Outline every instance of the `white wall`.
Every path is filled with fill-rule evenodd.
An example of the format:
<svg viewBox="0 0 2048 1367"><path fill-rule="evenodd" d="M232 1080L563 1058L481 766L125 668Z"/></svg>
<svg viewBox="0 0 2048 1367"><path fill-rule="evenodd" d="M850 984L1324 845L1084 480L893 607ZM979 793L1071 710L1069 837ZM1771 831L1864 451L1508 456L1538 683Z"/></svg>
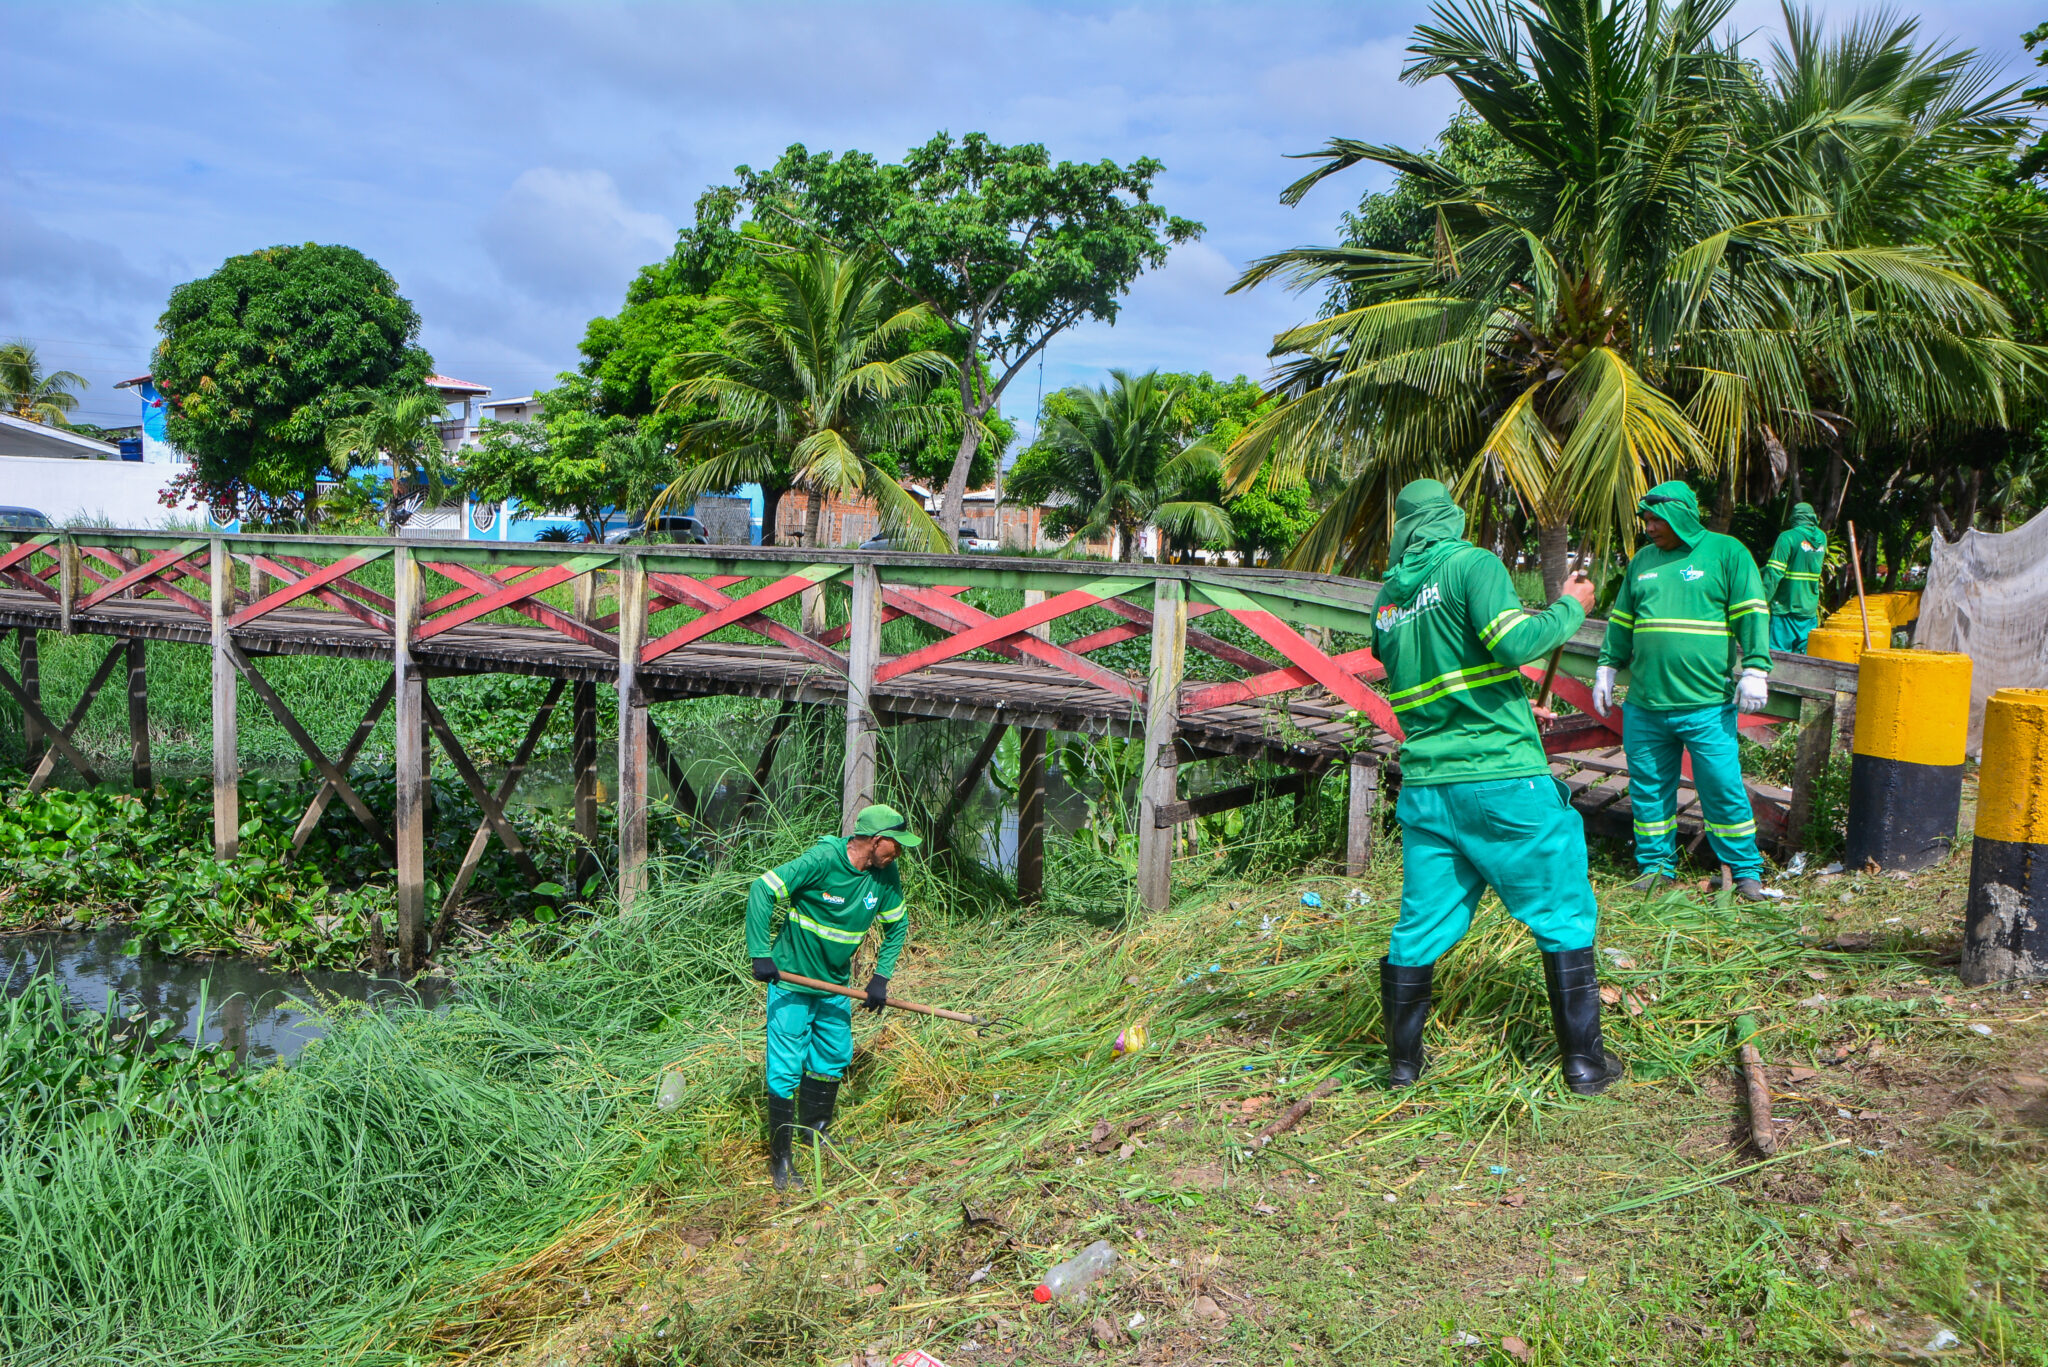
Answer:
<svg viewBox="0 0 2048 1367"><path fill-rule="evenodd" d="M172 517L188 522L204 520L204 510L171 510L159 503L159 492L187 466L103 460L0 456L0 504L34 507L59 525L86 519L132 529L156 528Z"/></svg>

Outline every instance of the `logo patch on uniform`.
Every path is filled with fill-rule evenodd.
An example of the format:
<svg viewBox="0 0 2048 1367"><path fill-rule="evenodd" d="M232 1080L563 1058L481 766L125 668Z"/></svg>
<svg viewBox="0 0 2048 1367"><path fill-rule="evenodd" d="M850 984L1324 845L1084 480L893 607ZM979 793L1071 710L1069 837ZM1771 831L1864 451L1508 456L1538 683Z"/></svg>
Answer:
<svg viewBox="0 0 2048 1367"><path fill-rule="evenodd" d="M1681 577L1688 581L1694 581L1704 577L1704 571L1689 565L1681 569Z"/></svg>
<svg viewBox="0 0 2048 1367"><path fill-rule="evenodd" d="M833 904L843 905L845 900L844 898L828 893L820 892L819 896L822 901Z"/></svg>
<svg viewBox="0 0 2048 1367"><path fill-rule="evenodd" d="M1657 577L1657 571L1651 570L1638 575L1638 582L1652 580Z"/></svg>
<svg viewBox="0 0 2048 1367"><path fill-rule="evenodd" d="M1810 542L1803 540L1800 543L1800 548L1802 552L1812 552L1815 548Z"/></svg>
<svg viewBox="0 0 2048 1367"><path fill-rule="evenodd" d="M1397 607L1391 604L1378 608L1375 619L1376 629L1383 632L1399 627L1425 611L1441 605L1442 597L1439 585L1432 583L1425 586L1407 607Z"/></svg>
<svg viewBox="0 0 2048 1367"><path fill-rule="evenodd" d="M869 892L865 898L865 906L867 910L874 911L878 905L879 899L879 895L874 892Z"/></svg>

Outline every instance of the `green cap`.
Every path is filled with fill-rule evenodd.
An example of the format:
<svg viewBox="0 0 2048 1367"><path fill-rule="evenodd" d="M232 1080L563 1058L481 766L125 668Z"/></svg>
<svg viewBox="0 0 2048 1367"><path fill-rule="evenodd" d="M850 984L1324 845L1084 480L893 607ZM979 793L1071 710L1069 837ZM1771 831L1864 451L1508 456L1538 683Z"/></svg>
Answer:
<svg viewBox="0 0 2048 1367"><path fill-rule="evenodd" d="M909 830L906 818L894 808L886 805L876 804L864 808L857 815L854 832L856 836L887 836L906 848L914 848L922 844L922 837Z"/></svg>

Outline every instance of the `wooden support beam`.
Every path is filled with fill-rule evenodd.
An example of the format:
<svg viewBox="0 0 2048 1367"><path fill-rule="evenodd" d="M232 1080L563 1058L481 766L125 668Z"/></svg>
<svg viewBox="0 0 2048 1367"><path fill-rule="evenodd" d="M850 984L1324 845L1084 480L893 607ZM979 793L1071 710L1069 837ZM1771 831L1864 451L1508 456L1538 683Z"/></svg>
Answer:
<svg viewBox="0 0 2048 1367"><path fill-rule="evenodd" d="M946 805L935 820L931 834L931 852L950 851L952 830L959 812L978 786L1008 727L1006 723L998 723L990 727L953 786Z"/></svg>
<svg viewBox="0 0 2048 1367"><path fill-rule="evenodd" d="M1834 745L1836 704L1813 699L1801 699L1800 734L1797 742L1780 852L1783 857L1807 848L1806 833L1811 820L1817 789L1824 775Z"/></svg>
<svg viewBox="0 0 2048 1367"><path fill-rule="evenodd" d="M1311 771L1299 771L1294 773L1238 786L1185 800L1174 801L1154 811L1154 821L1164 828L1200 817L1238 808L1260 801L1298 794L1312 789L1321 776Z"/></svg>
<svg viewBox="0 0 2048 1367"><path fill-rule="evenodd" d="M66 758L76 757L74 766L89 785L97 786L100 778L88 764L80 764L84 753L71 743L71 739L116 665L125 656L126 644L117 640L107 651L66 721L60 725L49 728L47 715L40 719L52 734L53 747L46 752L32 773L27 790L32 794L42 791L54 774L60 753Z"/></svg>
<svg viewBox="0 0 2048 1367"><path fill-rule="evenodd" d="M138 636L129 638L126 643L128 723L131 747L131 785L137 792L148 793L154 788L149 734L146 639Z"/></svg>
<svg viewBox="0 0 2048 1367"><path fill-rule="evenodd" d="M394 680L386 678L336 762L337 769L346 775L392 701L394 694ZM324 781L300 819L292 836L289 857L298 855L318 825L338 791L332 784Z"/></svg>
<svg viewBox="0 0 2048 1367"><path fill-rule="evenodd" d="M39 763L43 748L42 728L36 719L40 716L39 628L23 627L17 631L20 682L25 696L37 704L34 710L24 707L23 724L24 767L32 769Z"/></svg>
<svg viewBox="0 0 2048 1367"><path fill-rule="evenodd" d="M427 721L483 814L484 821L495 831L501 843L520 865L522 870L536 884L547 881L531 858L503 811L500 803L482 779L432 697L430 690L422 686L422 701Z"/></svg>
<svg viewBox="0 0 2048 1367"><path fill-rule="evenodd" d="M797 715L798 704L784 702L773 719L761 752L750 776L736 795L735 813L740 813L764 795L781 741L790 723Z"/></svg>
<svg viewBox="0 0 2048 1367"><path fill-rule="evenodd" d="M814 639L822 637L828 628L825 588L821 585L800 591L800 629L803 634Z"/></svg>
<svg viewBox="0 0 2048 1367"><path fill-rule="evenodd" d="M579 846L573 874L574 888L580 893L600 869L596 851L599 827L597 770L596 683L579 680L571 684L571 758L573 789L572 820Z"/></svg>
<svg viewBox="0 0 2048 1367"><path fill-rule="evenodd" d="M40 774L53 767L59 755L70 762L89 783L97 784L98 778L85 756L70 741L67 729L58 727L42 710L38 700L32 697L4 668L0 668L0 687L21 706L28 721L34 724L38 732L53 748L43 755L36 772ZM111 665L111 652L76 716L81 716Z"/></svg>
<svg viewBox="0 0 2048 1367"><path fill-rule="evenodd" d="M1146 724L1138 806L1138 891L1141 904L1151 910L1165 910L1169 904L1173 834L1170 821L1162 825L1157 817L1177 801L1177 739L1180 683L1185 669L1187 605L1183 584L1175 578L1155 582L1150 662L1146 700Z"/></svg>
<svg viewBox="0 0 2048 1367"><path fill-rule="evenodd" d="M212 538L209 545L209 609L211 628L212 712L213 828L216 859L232 860L238 852L239 834L237 692L236 673L229 652L231 641L229 622L234 610L234 563L221 537Z"/></svg>
<svg viewBox="0 0 2048 1367"><path fill-rule="evenodd" d="M465 895L488 844L493 828L492 818L488 810L476 826L472 839L445 899L431 936L431 947L437 948L444 943L456 909ZM495 793L496 808L502 813L531 760L532 753L551 720L567 683L556 678L532 721Z"/></svg>
<svg viewBox="0 0 2048 1367"><path fill-rule="evenodd" d="M411 547L394 552L393 679L395 707L395 854L397 893L398 970L406 978L417 972L424 958L426 929L424 853L425 833L424 677L412 653L422 596L422 572Z"/></svg>
<svg viewBox="0 0 2048 1367"><path fill-rule="evenodd" d="M878 573L872 563L854 567L850 575L852 604L849 626L845 756L842 780L842 834L851 835L857 813L875 800L877 766L876 751L877 724L872 696L880 661L882 593Z"/></svg>
<svg viewBox="0 0 2048 1367"><path fill-rule="evenodd" d="M365 801L354 791L342 769L326 756L274 689L237 644L229 640L225 648L233 666L287 733L309 758L330 787L334 789L369 834L378 841L388 855L394 853L391 839Z"/></svg>
<svg viewBox="0 0 2048 1367"><path fill-rule="evenodd" d="M1048 733L1042 730L1019 728L1019 741L1017 867L1017 889L1020 902L1035 903L1043 898L1046 825L1046 790Z"/></svg>
<svg viewBox="0 0 2048 1367"><path fill-rule="evenodd" d="M647 730L648 746L652 760L665 776L671 788L673 805L685 815L696 816L699 806L697 794L690 783L680 758L675 755L658 728L650 719Z"/></svg>
<svg viewBox="0 0 2048 1367"><path fill-rule="evenodd" d="M1348 765L1349 791L1346 828L1345 875L1354 878L1364 876L1371 862L1377 826L1381 779L1381 767L1378 756L1362 751L1351 755Z"/></svg>
<svg viewBox="0 0 2048 1367"><path fill-rule="evenodd" d="M637 897L646 887L649 704L639 681L647 624L647 581L645 568L637 552L621 552L618 564L618 754L619 760L617 806L619 848L617 878L620 914L629 914Z"/></svg>

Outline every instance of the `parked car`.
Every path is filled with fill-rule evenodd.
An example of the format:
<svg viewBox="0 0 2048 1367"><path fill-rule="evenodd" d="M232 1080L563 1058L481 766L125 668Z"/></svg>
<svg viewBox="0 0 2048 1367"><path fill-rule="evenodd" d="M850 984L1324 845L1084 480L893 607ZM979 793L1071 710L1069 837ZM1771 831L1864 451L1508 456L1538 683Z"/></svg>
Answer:
<svg viewBox="0 0 2048 1367"><path fill-rule="evenodd" d="M51 521L39 510L22 506L0 506L0 528L11 529L54 529Z"/></svg>
<svg viewBox="0 0 2048 1367"><path fill-rule="evenodd" d="M703 523L693 516L675 515L663 515L655 520L651 535L645 523L635 523L607 532L604 539L606 544L620 544L631 542L682 544L708 544L708 533Z"/></svg>
<svg viewBox="0 0 2048 1367"><path fill-rule="evenodd" d="M963 525L958 535L958 547L961 553L975 553L994 552L1000 549L1000 543L995 540L976 536L971 527ZM878 535L862 543L858 549L874 551L884 551L900 549L892 538L886 535Z"/></svg>

